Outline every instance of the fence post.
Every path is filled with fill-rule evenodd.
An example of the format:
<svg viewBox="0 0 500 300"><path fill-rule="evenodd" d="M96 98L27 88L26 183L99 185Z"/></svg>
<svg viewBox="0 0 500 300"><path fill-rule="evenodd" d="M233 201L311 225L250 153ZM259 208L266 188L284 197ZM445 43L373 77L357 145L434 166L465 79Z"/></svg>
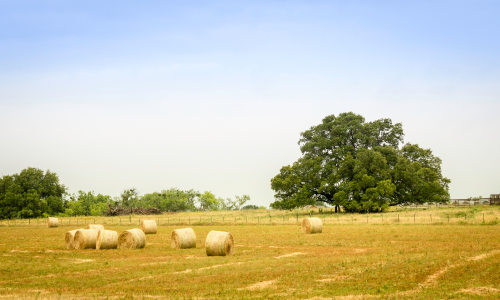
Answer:
<svg viewBox="0 0 500 300"><path fill-rule="evenodd" d="M430 213L430 220L432 224L432 213Z"/></svg>
<svg viewBox="0 0 500 300"><path fill-rule="evenodd" d="M367 224L368 222L368 212L367 214Z"/></svg>
<svg viewBox="0 0 500 300"><path fill-rule="evenodd" d="M483 215L483 223L485 221L484 218L484 212Z"/></svg>
<svg viewBox="0 0 500 300"><path fill-rule="evenodd" d="M467 215L465 211L465 220L467 220Z"/></svg>
<svg viewBox="0 0 500 300"><path fill-rule="evenodd" d="M298 224L298 212L296 215L296 220Z"/></svg>

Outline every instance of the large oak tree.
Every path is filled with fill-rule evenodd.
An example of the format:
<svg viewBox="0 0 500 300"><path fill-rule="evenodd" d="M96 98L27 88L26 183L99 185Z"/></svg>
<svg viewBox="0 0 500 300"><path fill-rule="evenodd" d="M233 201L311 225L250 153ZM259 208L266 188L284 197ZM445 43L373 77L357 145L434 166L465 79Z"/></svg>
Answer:
<svg viewBox="0 0 500 300"><path fill-rule="evenodd" d="M299 142L302 155L294 164L282 167L279 174L271 180L271 186L275 193L276 201L270 206L280 209L291 209L321 201L335 206L335 209L342 207L347 211L376 211L385 209L390 204L402 204L432 202L446 202L449 198L449 180L441 175L441 160L433 155L431 149L423 149L415 144L403 144L403 131L401 122L393 125L391 119L381 119L367 123L362 116L349 112L337 116L331 115L324 118L322 123L302 133Z"/></svg>

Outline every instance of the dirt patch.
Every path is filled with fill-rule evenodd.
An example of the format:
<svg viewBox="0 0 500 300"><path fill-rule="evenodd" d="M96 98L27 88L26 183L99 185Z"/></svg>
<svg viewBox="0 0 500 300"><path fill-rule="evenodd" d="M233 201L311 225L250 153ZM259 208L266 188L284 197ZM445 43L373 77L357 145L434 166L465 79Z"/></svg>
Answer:
<svg viewBox="0 0 500 300"><path fill-rule="evenodd" d="M340 275L339 276L335 276L333 277L316 280L318 282L322 282L324 283L333 282L341 281L350 280L354 278L350 276Z"/></svg>
<svg viewBox="0 0 500 300"><path fill-rule="evenodd" d="M193 271L190 269L185 269L187 270L176 272L172 273L174 274L178 274L189 273Z"/></svg>
<svg viewBox="0 0 500 300"><path fill-rule="evenodd" d="M245 263L243 262L238 262L236 263L232 263L217 265L212 266L208 267L205 267L197 269L198 271L210 269L222 267L226 266L235 265L240 265Z"/></svg>
<svg viewBox="0 0 500 300"><path fill-rule="evenodd" d="M457 267L466 264L464 263L460 263L453 265L447 266L437 271L436 273L429 275L422 285L424 287L430 285L436 284L439 277L446 273L449 269ZM476 256L468 258L466 262L472 261L476 261L480 260L485 259L493 255L500 253L500 250L496 250Z"/></svg>
<svg viewBox="0 0 500 300"><path fill-rule="evenodd" d="M271 280L269 281L259 282L248 286L244 288L238 289L240 290L244 289L249 290L259 290L269 288L275 288L274 284L275 285L277 281L278 280Z"/></svg>
<svg viewBox="0 0 500 300"><path fill-rule="evenodd" d="M94 259L77 259L73 262L76 263L85 263L94 261Z"/></svg>
<svg viewBox="0 0 500 300"><path fill-rule="evenodd" d="M493 255L500 253L500 250L496 250L488 253L486 253L467 259L467 261L474 261L481 260Z"/></svg>
<svg viewBox="0 0 500 300"><path fill-rule="evenodd" d="M305 253L301 252L295 252L293 253L287 254L276 257L274 257L278 259L282 258L291 257L301 255L305 255Z"/></svg>
<svg viewBox="0 0 500 300"><path fill-rule="evenodd" d="M23 250L13 250L9 251L11 252L14 253L12 252L26 253L27 253L31 251Z"/></svg>
<svg viewBox="0 0 500 300"><path fill-rule="evenodd" d="M486 296L500 293L500 290L495 288L487 287L473 287L475 288L463 289L457 292L467 294L482 296Z"/></svg>

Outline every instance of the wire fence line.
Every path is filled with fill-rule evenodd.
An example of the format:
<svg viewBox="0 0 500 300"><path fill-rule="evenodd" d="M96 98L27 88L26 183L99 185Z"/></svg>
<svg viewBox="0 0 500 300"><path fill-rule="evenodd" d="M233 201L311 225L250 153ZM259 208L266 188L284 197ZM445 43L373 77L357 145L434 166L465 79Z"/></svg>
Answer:
<svg viewBox="0 0 500 300"><path fill-rule="evenodd" d="M303 218L312 217L319 217L324 224L337 225L376 224L485 224L494 225L500 223L500 210L490 211L459 210L447 209L428 210L426 209L418 211L405 209L394 212L360 214L338 213L300 212L279 214L274 212L268 215L251 216L239 215L214 215L206 214L195 216L157 215L144 216L136 215L105 217L84 216L80 217L59 217L59 226L84 227L89 224L100 224L110 226L139 226L141 220L155 220L159 226L175 226L179 225L202 226L217 224L218 225L296 225L301 223ZM0 227L46 227L46 219L39 218L35 219L28 219L0 220Z"/></svg>

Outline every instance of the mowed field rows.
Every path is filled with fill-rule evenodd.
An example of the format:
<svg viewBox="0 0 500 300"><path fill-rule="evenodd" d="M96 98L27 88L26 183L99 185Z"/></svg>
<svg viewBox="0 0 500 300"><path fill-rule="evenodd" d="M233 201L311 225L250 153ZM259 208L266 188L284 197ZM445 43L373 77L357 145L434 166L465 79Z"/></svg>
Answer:
<svg viewBox="0 0 500 300"><path fill-rule="evenodd" d="M57 228L33 227L0 227L0 297L6 299L248 299L256 298L332 299L449 299L490 299L500 297L500 225L471 224L365 224L335 224L326 222L322 234L304 235L298 225L230 225L192 226L197 236L197 248L181 250L170 248L171 231L184 226L158 226L158 234L148 235L145 249L131 250L65 250L64 236L70 225ZM225 257L206 257L204 245L209 230L229 231L234 236L235 254ZM133 227L111 225L106 228L120 232ZM360 219L366 215L356 215Z"/></svg>

